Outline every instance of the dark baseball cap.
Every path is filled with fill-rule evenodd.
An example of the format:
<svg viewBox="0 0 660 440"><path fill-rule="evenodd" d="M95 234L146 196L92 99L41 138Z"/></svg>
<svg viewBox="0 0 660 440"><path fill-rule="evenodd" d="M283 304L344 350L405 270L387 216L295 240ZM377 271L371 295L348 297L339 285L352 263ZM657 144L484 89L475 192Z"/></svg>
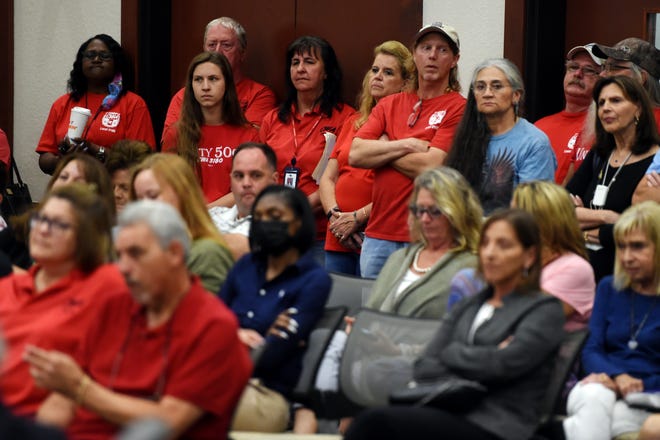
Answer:
<svg viewBox="0 0 660 440"><path fill-rule="evenodd" d="M642 39L631 37L621 41L612 47L596 44L593 49L593 53L597 56L603 58L609 57L621 61L629 61L645 70L656 79L660 78L660 51L652 44Z"/></svg>

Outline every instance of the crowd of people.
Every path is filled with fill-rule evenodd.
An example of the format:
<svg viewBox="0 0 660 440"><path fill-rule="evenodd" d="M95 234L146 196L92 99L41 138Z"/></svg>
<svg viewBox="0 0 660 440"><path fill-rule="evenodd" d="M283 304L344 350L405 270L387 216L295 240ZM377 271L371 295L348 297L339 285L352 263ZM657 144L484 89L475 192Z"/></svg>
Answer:
<svg viewBox="0 0 660 440"><path fill-rule="evenodd" d="M457 30L440 21L422 27L408 44L388 40L375 47L354 108L342 97L342 70L332 45L320 36L300 36L286 48L286 94L278 106L273 90L246 77L247 33L237 20L222 16L205 26L202 51L192 59L182 88L173 96L158 145L146 103L132 91L132 66L120 44L107 34L94 35L78 48L65 95L54 102L36 149L39 167L52 177L38 205L14 216L0 211L0 327L7 349L0 352L0 419L19 416L57 428L32 428L39 438L107 439L137 419L162 419L171 437L225 438L230 430L315 433L315 415L294 396L309 338L332 291L331 273L376 279L365 307L396 315L443 322L433 339L411 351L414 381L469 380L485 390L465 408L397 405L365 411L340 424L347 439L422 438L527 439L539 429L540 413L554 359L566 333L588 329L589 333L565 406L567 416L558 429L566 439L609 439L624 435L659 438L660 420L649 410L629 405L628 396L660 389L660 171L660 50L644 40L629 37L611 47L594 43L573 47L566 55L563 111L532 123L524 118L525 88L520 70L508 59L487 59L476 66L464 95L457 75L461 46ZM326 357L340 358L355 317L346 317L346 328L335 334ZM79 106L91 114L80 136L70 136L69 115ZM3 195L10 163L6 138L0 129L0 185ZM15 429L29 439L30 424L14 422Z"/></svg>

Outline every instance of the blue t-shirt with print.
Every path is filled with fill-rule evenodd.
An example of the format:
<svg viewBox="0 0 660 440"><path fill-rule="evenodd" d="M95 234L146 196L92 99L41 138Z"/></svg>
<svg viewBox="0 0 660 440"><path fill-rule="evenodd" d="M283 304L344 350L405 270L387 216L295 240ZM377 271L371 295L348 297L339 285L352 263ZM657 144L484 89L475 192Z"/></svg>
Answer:
<svg viewBox="0 0 660 440"><path fill-rule="evenodd" d="M556 158L547 136L527 120L520 118L511 130L503 134L492 137L489 143L483 171L482 183L479 194L485 214L489 214L495 209L509 206L515 187L522 182L534 180L546 180L553 181L557 163Z"/></svg>
<svg viewBox="0 0 660 440"><path fill-rule="evenodd" d="M658 151L655 155L652 163L649 167L646 173L647 174L649 174L653 172L660 173L660 151Z"/></svg>

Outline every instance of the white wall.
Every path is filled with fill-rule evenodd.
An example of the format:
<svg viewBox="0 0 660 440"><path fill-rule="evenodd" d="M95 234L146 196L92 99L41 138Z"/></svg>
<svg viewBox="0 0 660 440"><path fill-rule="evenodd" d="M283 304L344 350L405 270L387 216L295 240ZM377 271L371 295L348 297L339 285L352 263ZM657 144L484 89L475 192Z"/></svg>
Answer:
<svg viewBox="0 0 660 440"><path fill-rule="evenodd" d="M34 200L40 200L49 177L42 173L38 166L38 156L35 149L52 103L58 97L66 92L66 84L78 48L88 38L99 33L108 33L120 42L121 18L121 0L14 0L14 13L14 154L24 180L28 182Z"/></svg>
<svg viewBox="0 0 660 440"><path fill-rule="evenodd" d="M39 169L35 149L51 105L57 97L65 93L68 76L78 48L83 41L98 33L107 33L120 41L121 21L121 0L14 0L15 51L14 70L14 140L15 156L23 177L29 184L33 198L37 200L41 198L48 179ZM502 56L504 32L504 0L423 0L423 24L435 21L444 21L458 30L461 46L461 58L459 64L459 72L465 93L474 66L484 59Z"/></svg>
<svg viewBox="0 0 660 440"><path fill-rule="evenodd" d="M460 42L460 49L459 73L464 96L466 94L474 67L484 59L502 57L503 53L504 35L505 0L423 0L423 24L429 24L436 21L440 21L449 24L457 30Z"/></svg>

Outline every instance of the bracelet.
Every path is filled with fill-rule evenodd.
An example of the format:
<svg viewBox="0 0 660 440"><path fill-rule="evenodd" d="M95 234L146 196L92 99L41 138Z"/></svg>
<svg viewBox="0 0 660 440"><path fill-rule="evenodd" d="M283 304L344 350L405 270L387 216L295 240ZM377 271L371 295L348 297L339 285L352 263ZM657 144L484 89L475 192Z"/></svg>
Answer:
<svg viewBox="0 0 660 440"><path fill-rule="evenodd" d="M82 405L84 400L85 394L89 385L91 382L91 380L89 376L85 374L81 380L80 381L75 398L75 401L77 405Z"/></svg>

